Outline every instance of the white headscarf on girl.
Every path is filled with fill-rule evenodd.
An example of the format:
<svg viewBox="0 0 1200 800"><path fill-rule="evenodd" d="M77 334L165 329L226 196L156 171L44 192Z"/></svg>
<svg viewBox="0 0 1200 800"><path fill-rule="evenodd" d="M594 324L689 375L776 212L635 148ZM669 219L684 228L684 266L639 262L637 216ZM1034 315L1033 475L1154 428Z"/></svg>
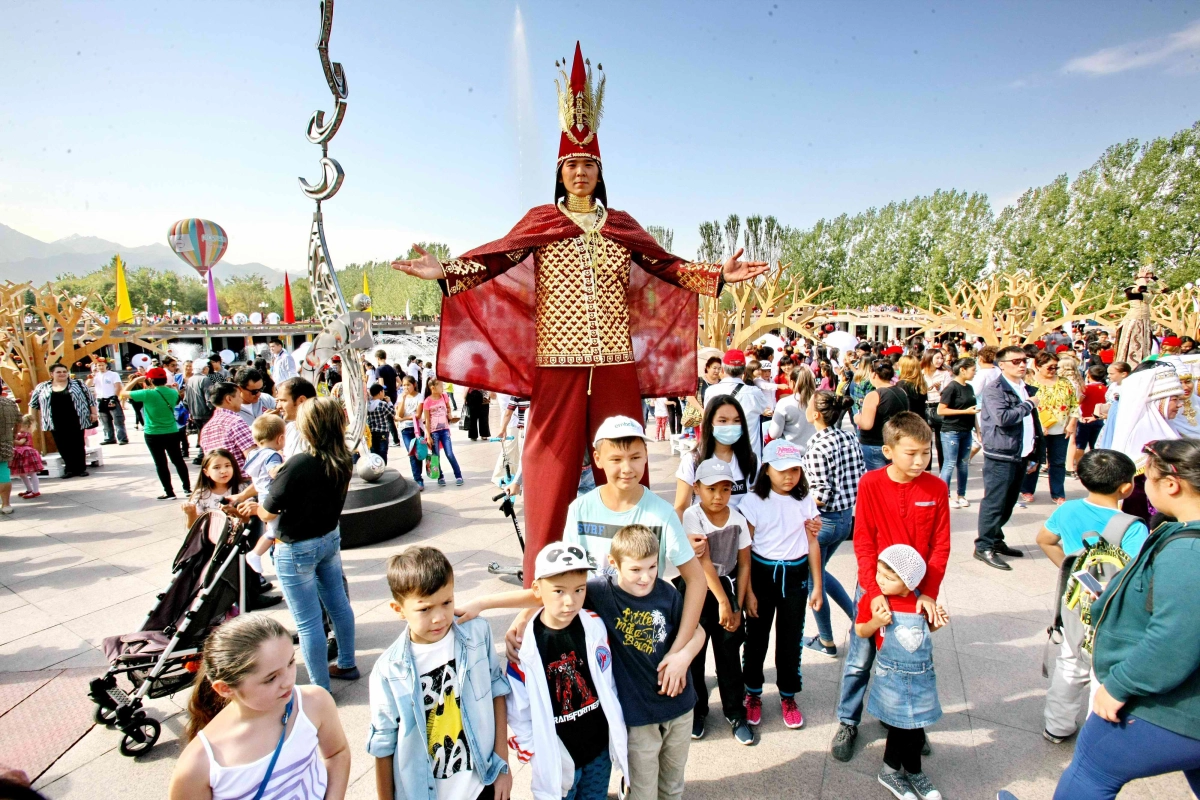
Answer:
<svg viewBox="0 0 1200 800"><path fill-rule="evenodd" d="M1145 444L1152 441L1181 438L1168 423L1164 412L1166 403L1170 397L1184 394L1182 385L1173 367L1164 364L1147 370L1133 373L1122 381L1119 406L1115 421L1111 448L1127 455L1133 460L1140 475L1145 466L1146 457L1142 450Z"/></svg>
<svg viewBox="0 0 1200 800"><path fill-rule="evenodd" d="M1197 397L1196 379L1200 379L1200 355L1163 356L1159 361L1173 365L1180 379L1192 381L1192 391L1181 399L1181 408L1177 416L1167 421L1181 438L1200 438L1200 401Z"/></svg>

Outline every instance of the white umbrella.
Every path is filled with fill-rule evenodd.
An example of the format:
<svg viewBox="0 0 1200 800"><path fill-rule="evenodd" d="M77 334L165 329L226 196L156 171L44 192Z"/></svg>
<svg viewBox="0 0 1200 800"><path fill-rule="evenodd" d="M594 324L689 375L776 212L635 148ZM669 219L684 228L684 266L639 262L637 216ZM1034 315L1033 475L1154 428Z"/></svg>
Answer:
<svg viewBox="0 0 1200 800"><path fill-rule="evenodd" d="M835 330L824 337L823 342L827 347L836 348L844 353L853 350L859 342L859 339L848 331Z"/></svg>

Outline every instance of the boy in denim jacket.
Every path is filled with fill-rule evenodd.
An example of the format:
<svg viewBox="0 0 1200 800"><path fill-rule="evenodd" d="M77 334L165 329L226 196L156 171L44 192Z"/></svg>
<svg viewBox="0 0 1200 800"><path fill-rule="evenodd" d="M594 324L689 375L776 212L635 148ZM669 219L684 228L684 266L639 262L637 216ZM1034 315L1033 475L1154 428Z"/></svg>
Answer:
<svg viewBox="0 0 1200 800"><path fill-rule="evenodd" d="M378 800L508 800L512 782L508 766L506 695L510 692L503 665L494 650L488 622L477 619L461 624L454 623L454 579L452 566L439 550L427 547L412 547L388 560L387 576L393 599L390 605L408 625L399 638L376 662L370 677L371 730L366 749L374 758Z"/></svg>

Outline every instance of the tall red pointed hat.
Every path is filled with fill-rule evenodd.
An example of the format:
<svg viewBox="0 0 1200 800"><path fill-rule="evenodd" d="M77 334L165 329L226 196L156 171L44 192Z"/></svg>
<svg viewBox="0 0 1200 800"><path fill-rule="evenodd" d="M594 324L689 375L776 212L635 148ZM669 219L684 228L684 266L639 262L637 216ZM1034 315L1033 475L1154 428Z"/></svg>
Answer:
<svg viewBox="0 0 1200 800"><path fill-rule="evenodd" d="M566 72L566 59L556 63L560 73L561 81L555 81L558 91L560 127L562 131L558 159L559 166L566 159L574 157L590 157L600 161L600 154L596 132L602 116L605 81L601 64L596 66L600 74L599 83L594 83L590 61L583 58L579 42L577 42L570 77Z"/></svg>

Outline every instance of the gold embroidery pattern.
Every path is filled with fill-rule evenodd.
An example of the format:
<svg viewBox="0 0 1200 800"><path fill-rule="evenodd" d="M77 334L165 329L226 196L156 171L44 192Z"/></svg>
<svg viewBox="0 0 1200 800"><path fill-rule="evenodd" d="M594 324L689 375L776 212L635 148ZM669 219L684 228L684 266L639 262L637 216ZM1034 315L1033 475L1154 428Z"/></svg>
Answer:
<svg viewBox="0 0 1200 800"><path fill-rule="evenodd" d="M450 296L469 290L485 282L488 276L487 269L484 265L465 259L451 259L443 263L448 292Z"/></svg>
<svg viewBox="0 0 1200 800"><path fill-rule="evenodd" d="M714 264L699 262L687 262L680 265L675 271L675 279L679 286L694 293L706 296L715 297L723 268L723 264Z"/></svg>
<svg viewBox="0 0 1200 800"><path fill-rule="evenodd" d="M630 252L620 245L594 233L555 242L538 249L536 302L537 364L541 366L584 366L633 362L627 292L630 269Z"/></svg>

